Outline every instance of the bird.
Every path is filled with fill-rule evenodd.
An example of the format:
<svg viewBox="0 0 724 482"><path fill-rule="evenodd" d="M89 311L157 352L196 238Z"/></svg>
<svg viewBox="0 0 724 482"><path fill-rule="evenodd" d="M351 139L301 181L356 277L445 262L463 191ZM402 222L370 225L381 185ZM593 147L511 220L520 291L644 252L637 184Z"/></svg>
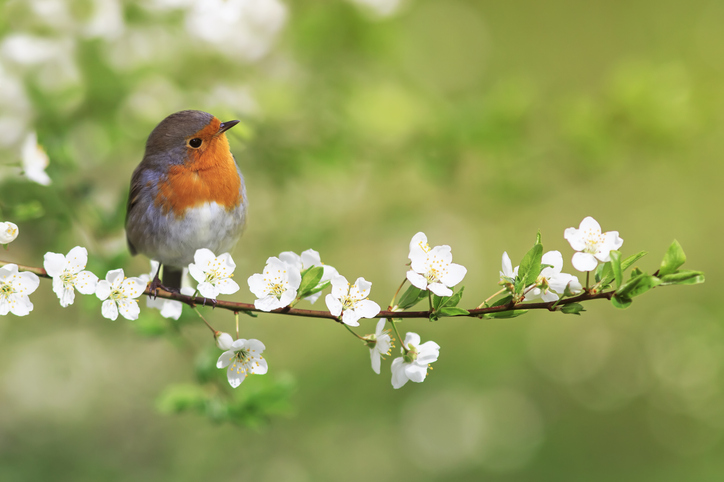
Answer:
<svg viewBox="0 0 724 482"><path fill-rule="evenodd" d="M149 287L152 294L157 294L158 288L171 292L180 291L183 268L192 263L197 249L206 248L217 254L231 251L241 236L246 225L247 199L244 178L231 151L225 132L237 124L238 120L222 122L211 114L197 110L185 110L168 115L151 132L146 143L143 159L132 174L128 199L125 225L128 248L133 256L139 253L159 262L159 267ZM159 278L163 266L163 281Z"/></svg>

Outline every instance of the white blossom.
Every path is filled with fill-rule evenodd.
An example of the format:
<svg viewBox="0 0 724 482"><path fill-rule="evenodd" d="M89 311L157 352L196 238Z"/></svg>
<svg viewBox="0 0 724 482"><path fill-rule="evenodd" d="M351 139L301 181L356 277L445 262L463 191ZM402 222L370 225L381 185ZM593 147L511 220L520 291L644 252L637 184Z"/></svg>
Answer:
<svg viewBox="0 0 724 482"><path fill-rule="evenodd" d="M549 251L542 256L541 264L546 265L551 265L542 270L536 281L535 286L526 293L525 298L529 300L540 298L544 301L548 302L558 300L560 295L564 293L568 285L570 293L576 293L582 291L582 286L576 276L561 272L563 265L563 259L560 251Z"/></svg>
<svg viewBox="0 0 724 482"><path fill-rule="evenodd" d="M380 374L381 358L390 354L390 349L393 347L391 338L388 330L383 330L387 321L386 318L382 318L377 322L375 333L364 337L367 345L370 351L371 362L372 368L375 373Z"/></svg>
<svg viewBox="0 0 724 482"><path fill-rule="evenodd" d="M232 280L234 270L236 266L232 258L229 253L224 253L217 257L211 250L204 248L197 250L194 256L194 262L189 265L189 273L198 283L197 289L203 298L216 299L219 294L232 294L236 292L240 289L238 284Z"/></svg>
<svg viewBox="0 0 724 482"><path fill-rule="evenodd" d="M257 273L248 278L249 289L257 298L254 303L256 308L267 312L290 305L296 298L298 289L301 282L301 275L298 269L294 266L288 264L275 257L269 257L262 273Z"/></svg>
<svg viewBox="0 0 724 482"><path fill-rule="evenodd" d="M0 244L8 244L16 239L19 233L19 229L14 223L10 222L0 222Z"/></svg>
<svg viewBox="0 0 724 482"><path fill-rule="evenodd" d="M339 274L337 270L333 267L325 264L321 262L321 258L318 252L312 249L309 249L301 253L301 256L291 251L287 251L280 253L279 258L282 261L294 267L301 272L310 268L321 266L323 269L323 274L318 286L323 284ZM320 291L303 299L314 303L322 295Z"/></svg>
<svg viewBox="0 0 724 482"><path fill-rule="evenodd" d="M342 322L350 326L359 326L359 318L375 318L381 309L379 305L375 302L367 299L370 293L372 283L367 281L363 277L359 277L352 287L344 276L337 276L331 279L332 288L332 292L326 296L325 300L326 304L332 315L337 316L342 315Z"/></svg>
<svg viewBox="0 0 724 482"><path fill-rule="evenodd" d="M18 266L15 264L8 264L0 268L0 315L6 315L10 312L18 316L24 316L33 310L33 305L28 296L35 291L39 285L39 280L38 276L30 272L18 272Z"/></svg>
<svg viewBox="0 0 724 482"><path fill-rule="evenodd" d="M106 318L113 320L117 319L119 313L127 319L134 320L138 318L140 311L137 298L144 292L146 285L139 277L125 278L123 269L117 269L108 272L105 280L100 280L97 285L96 291L96 295L99 299L104 300L102 307L102 315Z"/></svg>
<svg viewBox="0 0 724 482"><path fill-rule="evenodd" d="M53 278L53 290L59 298L62 307L66 307L74 303L75 296L75 290L85 295L90 295L95 293L98 281L98 277L90 271L83 271L87 264L88 258L87 251L85 247L76 246L70 250L66 256L59 253L48 252L44 256L44 267L49 276Z"/></svg>
<svg viewBox="0 0 724 482"><path fill-rule="evenodd" d="M263 374L267 373L268 367L267 362L261 355L265 348L264 344L260 341L255 339L238 339L233 342L229 350L221 354L217 362L217 368L227 368L227 378L231 386L235 388L239 386L249 374Z"/></svg>
<svg viewBox="0 0 724 482"><path fill-rule="evenodd" d="M406 384L408 380L418 383L422 382L426 377L429 364L438 360L440 347L437 343L430 341L420 344L421 338L417 333L407 332L402 350L404 355L393 360L391 367L392 375L392 384L395 389L400 388Z"/></svg>
<svg viewBox="0 0 724 482"><path fill-rule="evenodd" d="M597 265L597 260L604 262L610 261L610 251L619 249L622 245L624 240L620 238L618 231L613 231L602 233L599 223L593 218L589 216L582 220L578 229L571 227L566 229L564 233L564 238L569 241L572 248L578 252L573 255L572 262L573 266L578 270L584 272L594 271Z"/></svg>
<svg viewBox="0 0 724 482"><path fill-rule="evenodd" d="M226 351L231 349L233 345L234 341L231 335L227 333L223 332L216 331L214 334L215 342L218 348Z"/></svg>
<svg viewBox="0 0 724 482"><path fill-rule="evenodd" d="M411 240L410 245L409 259L411 260L411 269L407 273L407 278L411 284L422 290L429 290L439 296L450 296L454 293L450 288L461 282L467 271L462 265L452 263L451 247L446 245L438 246L431 249L427 243L427 236L419 231Z"/></svg>
<svg viewBox="0 0 724 482"><path fill-rule="evenodd" d="M517 278L519 266L516 266L513 270L511 260L507 252L504 252L502 258L502 271L500 271L500 279L501 283L514 283L515 279Z"/></svg>
<svg viewBox="0 0 724 482"><path fill-rule="evenodd" d="M45 171L49 163L49 159L43 148L38 144L37 135L34 131L28 134L23 143L21 152L22 160L22 165L25 176L30 180L39 184L46 186L51 184L51 180Z"/></svg>

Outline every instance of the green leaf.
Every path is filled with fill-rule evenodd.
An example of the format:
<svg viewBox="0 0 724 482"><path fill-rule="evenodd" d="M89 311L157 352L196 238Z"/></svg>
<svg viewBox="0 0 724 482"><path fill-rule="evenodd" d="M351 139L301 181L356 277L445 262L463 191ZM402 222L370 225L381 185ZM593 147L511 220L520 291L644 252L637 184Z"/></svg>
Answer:
<svg viewBox="0 0 724 482"><path fill-rule="evenodd" d="M511 310L513 311L495 312L491 313L487 313L483 315L484 318L495 319L502 319L513 318L524 314L528 312L528 310Z"/></svg>
<svg viewBox="0 0 724 482"><path fill-rule="evenodd" d="M301 282L298 291L298 296L301 298L308 296L313 289L317 287L323 275L324 269L320 266L316 266L308 269L303 272Z"/></svg>
<svg viewBox="0 0 724 482"><path fill-rule="evenodd" d="M450 297L448 299L444 304L443 306L446 307L454 307L458 305L461 300L463 294L464 288L464 286L461 286L459 290L456 292Z"/></svg>
<svg viewBox="0 0 724 482"><path fill-rule="evenodd" d="M404 310L408 309L412 307L427 296L427 292L419 289L411 285L397 302L398 307Z"/></svg>
<svg viewBox="0 0 724 482"><path fill-rule="evenodd" d="M687 285L702 283L705 281L704 273L700 271L685 270L683 271L678 271L661 277L662 285L672 285L676 284Z"/></svg>
<svg viewBox="0 0 724 482"><path fill-rule="evenodd" d="M470 313L466 310L461 308L453 307L443 307L439 312L440 316L454 316L469 315Z"/></svg>
<svg viewBox="0 0 724 482"><path fill-rule="evenodd" d="M432 295L432 306L435 311L438 311L444 304L449 298L450 297L440 297L436 295Z"/></svg>
<svg viewBox="0 0 724 482"><path fill-rule="evenodd" d="M569 314L580 315L580 312L585 311L586 311L583 306L579 303L573 303L565 305L562 306L560 311L564 313Z"/></svg>
<svg viewBox="0 0 724 482"><path fill-rule="evenodd" d="M677 240L674 240L672 244L669 247L662 261L659 271L659 276L664 276L675 272L679 267L685 263L686 257L681 246Z"/></svg>
<svg viewBox="0 0 724 482"><path fill-rule="evenodd" d="M631 299L642 294L647 291L659 285L662 281L658 278L654 276L642 273L622 285L616 292L616 296L623 300L627 299Z"/></svg>
<svg viewBox="0 0 724 482"><path fill-rule="evenodd" d="M501 306L509 304L512 300L512 295L508 294L492 302L489 306Z"/></svg>
<svg viewBox="0 0 724 482"><path fill-rule="evenodd" d="M518 279L516 282L516 293L523 293L524 288L534 283L537 279L541 270L541 261L543 252L543 248L541 244L535 244L526 254L520 264L518 275Z"/></svg>
<svg viewBox="0 0 724 482"><path fill-rule="evenodd" d="M621 309L625 309L629 307L633 301L629 298L619 296L615 294L611 301L613 305L617 308Z"/></svg>
<svg viewBox="0 0 724 482"><path fill-rule="evenodd" d="M326 281L323 283L318 285L314 288L306 293L305 297L310 296L319 292L323 290L329 286L331 284L330 281Z"/></svg>
<svg viewBox="0 0 724 482"><path fill-rule="evenodd" d="M540 245L538 244L542 244L541 241L541 234L540 229L539 229L536 236L536 240L535 244Z"/></svg>
<svg viewBox="0 0 724 482"><path fill-rule="evenodd" d="M617 291L621 286L623 282L623 272L621 266L621 252L613 249L610 253L610 263L612 272L615 280L616 287Z"/></svg>
<svg viewBox="0 0 724 482"><path fill-rule="evenodd" d="M631 256L630 256L621 262L621 266L622 272L627 270L631 265L649 253L645 252L647 251L641 251Z"/></svg>
<svg viewBox="0 0 724 482"><path fill-rule="evenodd" d="M596 271L596 282L600 282L602 287L608 286L614 279L614 273L611 261L604 263L599 265Z"/></svg>

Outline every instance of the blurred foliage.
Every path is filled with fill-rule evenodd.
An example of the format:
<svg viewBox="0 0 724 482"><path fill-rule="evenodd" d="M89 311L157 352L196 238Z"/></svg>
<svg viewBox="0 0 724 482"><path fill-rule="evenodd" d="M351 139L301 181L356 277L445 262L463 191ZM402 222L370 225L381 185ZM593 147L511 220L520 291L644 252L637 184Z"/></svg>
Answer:
<svg viewBox="0 0 724 482"><path fill-rule="evenodd" d="M271 371L231 390L213 363L219 352L193 312L172 323L146 308L138 322L104 320L97 300L84 296L62 311L46 281L33 296L35 310L28 318L0 318L0 480L239 480L366 480L372 472L379 480L602 480L715 481L724 476L724 313L717 300L724 264L719 194L724 177L724 95L723 8L719 2L495 2L484 0L386 0L314 1L249 0L247 10L236 0L0 0L0 219L18 223L21 233L2 259L39 267L46 251L65 252L79 244L89 248L89 269L101 276L121 266L129 275L149 272L147 260L128 256L123 229L128 183L152 128L170 112L192 108L243 121L230 132L231 147L246 177L250 202L250 225L234 254L239 280L259 270L267 256L313 248L350 280L362 275L373 282L372 298L385 305L404 275L408 241L413 233L425 230L432 244L451 244L457 261L469 268L462 308L472 308L496 291L502 251L522 260L533 232L540 228L548 249L561 249L568 268L571 252L561 233L588 214L622 234L625 253L664 253L674 237L686 248L688 263L706 271L709 283L696 287L659 287L623 312L592 301L579 316L536 312L512 319L405 321L399 327L441 344L441 357L427 381L392 391L386 361L379 377L370 370L367 348L330 322L269 316L242 317L242 336L263 339ZM21 172L21 143L33 129L50 158L48 187L29 182ZM652 255L630 267L642 281L661 267ZM212 325L231 333L234 317L207 309ZM697 274L671 271L669 281L697 280ZM202 416L158 416L153 404L163 413L191 412Z"/></svg>

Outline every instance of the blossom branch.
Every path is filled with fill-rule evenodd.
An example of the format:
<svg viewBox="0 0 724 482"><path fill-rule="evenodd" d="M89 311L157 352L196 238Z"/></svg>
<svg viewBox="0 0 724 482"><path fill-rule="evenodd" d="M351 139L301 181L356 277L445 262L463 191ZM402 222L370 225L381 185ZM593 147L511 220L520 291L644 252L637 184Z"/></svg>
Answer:
<svg viewBox="0 0 724 482"><path fill-rule="evenodd" d="M246 303L218 300L212 305L207 298L173 293L158 289L157 298L179 301L192 307L200 306L209 306L238 313L239 312L266 313L313 318L331 319L339 322L339 317L332 314L328 311L293 308L288 307L267 311L256 308L253 303ZM490 313L498 313L519 310L543 309L551 311L555 311L559 307L564 305L597 299L605 299L609 300L615 295L615 291L595 293L586 293L573 297L565 298L556 302L518 303L471 309L468 315L460 314L451 317L478 317ZM435 310L415 311L396 311L384 310L379 312L378 316L385 318L429 318ZM43 268L18 265L19 270L31 272L43 278L51 278ZM153 296L147 287L143 294L147 296ZM0 267L11 263L7 261L0 260Z"/></svg>

